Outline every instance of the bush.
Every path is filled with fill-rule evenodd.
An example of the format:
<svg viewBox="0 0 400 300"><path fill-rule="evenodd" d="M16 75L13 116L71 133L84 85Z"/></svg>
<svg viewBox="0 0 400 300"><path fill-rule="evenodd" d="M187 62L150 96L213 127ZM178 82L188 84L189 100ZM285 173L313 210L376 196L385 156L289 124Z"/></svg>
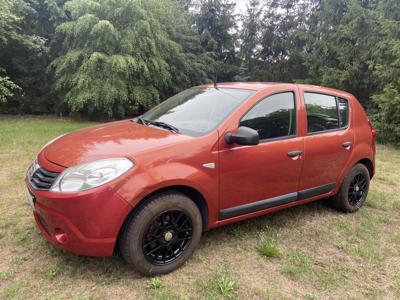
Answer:
<svg viewBox="0 0 400 300"><path fill-rule="evenodd" d="M400 91L391 84L387 84L382 93L376 94L372 97L375 104L377 105L378 109L377 113L374 116L374 124L378 131L377 137L379 142L390 143L397 146L400 146Z"/></svg>

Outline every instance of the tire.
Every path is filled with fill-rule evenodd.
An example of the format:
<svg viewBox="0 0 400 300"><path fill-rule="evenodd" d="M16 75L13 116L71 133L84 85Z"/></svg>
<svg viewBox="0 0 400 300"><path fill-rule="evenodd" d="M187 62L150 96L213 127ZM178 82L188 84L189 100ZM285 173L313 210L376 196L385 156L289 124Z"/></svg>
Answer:
<svg viewBox="0 0 400 300"><path fill-rule="evenodd" d="M168 273L180 267L192 255L200 240L202 232L202 220L200 212L196 204L189 197L177 192L168 192L154 197L137 212L133 214L126 224L119 241L121 254L125 261L141 274L147 276L153 276Z"/></svg>
<svg viewBox="0 0 400 300"><path fill-rule="evenodd" d="M332 197L331 201L333 207L338 210L347 213L351 213L355 212L362 207L367 197L369 189L370 179L370 175L368 169L362 164L356 164L350 171L344 179L339 191L336 195Z"/></svg>

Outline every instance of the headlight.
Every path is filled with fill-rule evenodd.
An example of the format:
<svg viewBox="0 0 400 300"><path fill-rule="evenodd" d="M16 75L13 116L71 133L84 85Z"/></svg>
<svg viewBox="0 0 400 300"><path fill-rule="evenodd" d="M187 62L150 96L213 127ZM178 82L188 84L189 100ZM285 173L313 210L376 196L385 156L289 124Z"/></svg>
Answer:
<svg viewBox="0 0 400 300"><path fill-rule="evenodd" d="M65 135L67 134L63 134L61 135L56 137L48 142L40 149L39 153L45 148L52 143Z"/></svg>
<svg viewBox="0 0 400 300"><path fill-rule="evenodd" d="M112 158L110 159L105 159L83 164L77 165L64 170L53 184L49 191L61 193L72 193L87 190L104 184L120 176L134 166L133 162L125 158Z"/></svg>

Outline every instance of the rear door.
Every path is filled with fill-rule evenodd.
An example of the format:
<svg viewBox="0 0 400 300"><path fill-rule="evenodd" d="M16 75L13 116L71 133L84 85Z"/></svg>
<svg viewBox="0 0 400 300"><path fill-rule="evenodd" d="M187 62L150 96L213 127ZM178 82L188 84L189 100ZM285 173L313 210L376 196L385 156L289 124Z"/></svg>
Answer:
<svg viewBox="0 0 400 300"><path fill-rule="evenodd" d="M350 158L353 149L354 135L349 123L350 117L349 100L333 95L325 94L314 92L304 92L303 95L307 123L306 130L306 134L304 138L304 164L301 174L299 187L300 197L306 198L329 192L336 186L338 178L345 165Z"/></svg>

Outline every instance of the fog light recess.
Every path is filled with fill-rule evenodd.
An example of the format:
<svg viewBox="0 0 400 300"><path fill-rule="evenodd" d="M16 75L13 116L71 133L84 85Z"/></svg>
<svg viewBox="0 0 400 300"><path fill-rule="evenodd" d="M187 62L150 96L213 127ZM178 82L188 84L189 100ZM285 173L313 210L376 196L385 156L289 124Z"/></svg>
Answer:
<svg viewBox="0 0 400 300"><path fill-rule="evenodd" d="M57 227L54 231L54 236L58 243L62 244L66 244L68 241L68 237L66 233L62 230L58 228Z"/></svg>

